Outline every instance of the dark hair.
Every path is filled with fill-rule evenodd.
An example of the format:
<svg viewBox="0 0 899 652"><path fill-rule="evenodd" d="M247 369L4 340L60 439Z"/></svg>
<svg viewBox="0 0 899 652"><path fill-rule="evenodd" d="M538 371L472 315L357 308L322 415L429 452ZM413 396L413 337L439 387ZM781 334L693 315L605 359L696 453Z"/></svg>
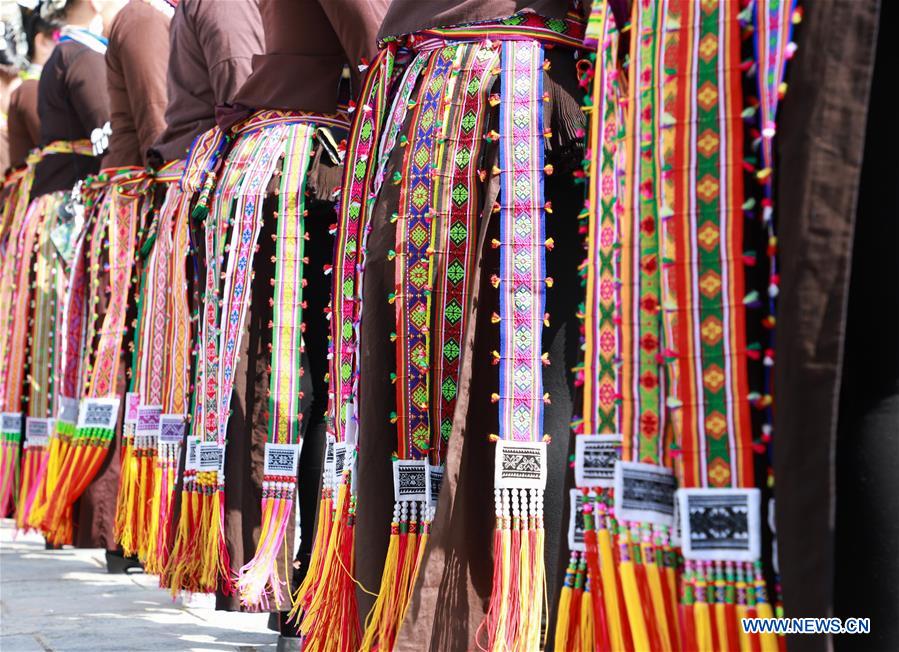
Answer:
<svg viewBox="0 0 899 652"><path fill-rule="evenodd" d="M52 21L60 21L64 19L67 12L78 0L41 0L39 8L35 12L40 14L44 19Z"/></svg>
<svg viewBox="0 0 899 652"><path fill-rule="evenodd" d="M52 37L61 27L60 23L54 19L47 19L41 16L39 10L35 10L28 16L23 19L28 49L28 56L29 60L33 60L35 52L35 39L38 33L48 37Z"/></svg>

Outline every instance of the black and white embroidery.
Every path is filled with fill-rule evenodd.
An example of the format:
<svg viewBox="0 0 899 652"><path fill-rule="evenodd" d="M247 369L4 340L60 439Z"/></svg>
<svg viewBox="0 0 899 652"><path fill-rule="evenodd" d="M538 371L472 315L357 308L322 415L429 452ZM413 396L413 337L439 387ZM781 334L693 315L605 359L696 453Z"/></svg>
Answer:
<svg viewBox="0 0 899 652"><path fill-rule="evenodd" d="M616 461L620 459L621 441L621 435L580 435L575 438L576 447L575 454L575 482L578 487L600 487L609 488L614 486L614 470Z"/></svg>
<svg viewBox="0 0 899 652"><path fill-rule="evenodd" d="M0 416L0 431L7 434L21 434L22 430L22 413L3 413Z"/></svg>
<svg viewBox="0 0 899 652"><path fill-rule="evenodd" d="M345 442L341 442L334 445L334 472L332 482L334 486L338 485L343 472L346 459L347 445Z"/></svg>
<svg viewBox="0 0 899 652"><path fill-rule="evenodd" d="M675 506L674 497L676 482L672 471L665 467L635 462L618 461L615 468L615 512L619 521L639 521L668 526L672 525Z"/></svg>
<svg viewBox="0 0 899 652"><path fill-rule="evenodd" d="M117 419L120 399L116 398L96 398L92 399L84 399L81 404L78 426L79 428L88 429L93 428L111 430L115 429Z"/></svg>
<svg viewBox="0 0 899 652"><path fill-rule="evenodd" d="M584 539L585 528L583 506L584 508L585 497L581 491L577 489L570 489L570 507L568 537L568 543L570 551L586 551Z"/></svg>
<svg viewBox="0 0 899 652"><path fill-rule="evenodd" d="M265 450L264 475L269 476L280 476L296 480L297 474L300 450L300 446L295 444L286 444L266 443Z"/></svg>
<svg viewBox="0 0 899 652"><path fill-rule="evenodd" d="M186 430L186 425L185 416L181 414L164 414L160 416L159 431L159 442L163 444L181 444Z"/></svg>
<svg viewBox="0 0 899 652"><path fill-rule="evenodd" d="M223 471L224 455L224 447L214 442L212 443L201 443L197 445L197 470L202 472L219 471Z"/></svg>
<svg viewBox="0 0 899 652"><path fill-rule="evenodd" d="M444 475L444 468L442 465L438 466L431 465L433 466L429 466L430 484L429 491L431 506L436 506L437 500L442 486Z"/></svg>
<svg viewBox="0 0 899 652"><path fill-rule="evenodd" d="M187 442L186 462L185 463L186 469L192 470L196 470L198 462L197 451L200 442L198 437L188 437Z"/></svg>
<svg viewBox="0 0 899 652"><path fill-rule="evenodd" d="M494 487L502 489L544 489L546 484L546 444L542 442L511 442L498 440L496 446Z"/></svg>
<svg viewBox="0 0 899 652"><path fill-rule="evenodd" d="M54 420L47 418L39 418L27 417L26 422L25 433L26 445L31 446L46 446L54 430Z"/></svg>
<svg viewBox="0 0 899 652"><path fill-rule="evenodd" d="M678 495L682 529L682 547L685 558L695 560L719 560L754 561L758 559L760 550L760 495L758 489L691 489L680 491Z"/></svg>
<svg viewBox="0 0 899 652"><path fill-rule="evenodd" d="M395 498L395 502L406 501L429 501L429 467L426 460L394 460L393 467Z"/></svg>

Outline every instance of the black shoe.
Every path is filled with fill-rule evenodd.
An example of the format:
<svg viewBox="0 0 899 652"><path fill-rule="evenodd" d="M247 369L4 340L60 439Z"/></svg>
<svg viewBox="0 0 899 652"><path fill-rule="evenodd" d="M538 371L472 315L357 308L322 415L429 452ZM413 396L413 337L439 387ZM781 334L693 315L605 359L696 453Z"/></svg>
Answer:
<svg viewBox="0 0 899 652"><path fill-rule="evenodd" d="M49 542L45 541L45 550L59 550L63 549L63 545L56 545Z"/></svg>
<svg viewBox="0 0 899 652"><path fill-rule="evenodd" d="M138 572L143 572L143 567L139 560L135 557L125 557L122 552L106 550L107 573L112 574L127 574L130 569L137 569Z"/></svg>

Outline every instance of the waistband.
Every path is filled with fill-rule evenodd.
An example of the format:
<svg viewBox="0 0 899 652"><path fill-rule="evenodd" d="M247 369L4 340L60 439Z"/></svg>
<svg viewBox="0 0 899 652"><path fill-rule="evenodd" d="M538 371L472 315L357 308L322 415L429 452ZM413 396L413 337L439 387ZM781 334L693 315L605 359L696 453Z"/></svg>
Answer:
<svg viewBox="0 0 899 652"><path fill-rule="evenodd" d="M73 141L64 141L62 140L54 141L42 148L33 150L28 156L27 163L33 165L40 161L43 157L56 154L72 154L88 156L94 156L92 144L89 139L81 139Z"/></svg>
<svg viewBox="0 0 899 652"><path fill-rule="evenodd" d="M330 114L321 114L309 112L274 110L262 110L256 112L233 128L232 133L237 136L253 130L279 124L313 124L317 126L349 129L350 120L348 114L341 112Z"/></svg>
<svg viewBox="0 0 899 652"><path fill-rule="evenodd" d="M404 46L416 51L432 49L448 42L521 40L535 40L548 45L579 49L583 47L586 24L581 16L572 14L565 18L547 18L530 11L523 11L506 18L450 27L428 29L394 39L385 39L381 44L396 40L399 46Z"/></svg>
<svg viewBox="0 0 899 652"><path fill-rule="evenodd" d="M186 165L185 159L171 161L155 172L155 183L174 183L180 181Z"/></svg>

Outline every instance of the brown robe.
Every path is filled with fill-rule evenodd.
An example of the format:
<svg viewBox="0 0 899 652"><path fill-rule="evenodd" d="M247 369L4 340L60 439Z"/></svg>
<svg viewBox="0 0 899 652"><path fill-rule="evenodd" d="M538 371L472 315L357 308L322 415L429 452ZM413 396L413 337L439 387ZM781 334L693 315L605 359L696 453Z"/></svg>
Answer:
<svg viewBox="0 0 899 652"><path fill-rule="evenodd" d="M153 147L163 162L184 159L194 138L215 125L214 107L233 102L235 94L250 73L252 56L263 51L263 31L257 0L180 0L170 27L170 56L168 74L168 103L165 113L165 130Z"/></svg>
<svg viewBox="0 0 899 652"><path fill-rule="evenodd" d="M824 0L804 5L805 15L796 37L799 48L787 71L789 87L778 121L780 174L776 207L782 282L778 308L775 425L776 519L785 615L789 617L871 617L870 636L791 636L790 650L863 649L899 649L899 538L897 470L899 466L899 324L897 193L896 137L894 100L896 40L889 29L897 20L895 2Z"/></svg>
<svg viewBox="0 0 899 652"><path fill-rule="evenodd" d="M166 76L169 59L169 17L144 0L131 0L117 15L111 26L106 60L112 134L109 140L109 148L103 160L103 167L138 166L147 164L147 151L165 129L164 113L167 105Z"/></svg>
<svg viewBox="0 0 899 652"><path fill-rule="evenodd" d="M260 108L330 113L336 112L343 67L376 53L375 35L387 0L300 0L295 2L260 0L260 9L266 33L266 54L253 56L253 71L234 99L241 109L218 112L224 128ZM258 240L260 248L254 259L255 274L247 332L243 339L235 379L227 437L225 536L234 573L253 557L259 537L264 445L268 438L268 400L271 333L268 322L272 318L268 300L273 295L269 280L274 277L273 255L276 200L270 197L265 207L265 224ZM300 570L305 573L313 541L325 434L324 414L327 408L327 344L328 324L324 312L330 296L330 278L322 271L331 261L333 238L327 231L336 218L332 191L340 184L342 168L331 163L319 145L307 176L307 217L305 222L309 240L304 299L307 304L303 317L305 325L301 408L303 413L303 444L299 472L298 499L300 504L302 539L298 555ZM218 609L240 609L236 596L217 595ZM293 554L293 533L290 527L284 542ZM334 133L338 141L347 135Z"/></svg>
<svg viewBox="0 0 899 652"><path fill-rule="evenodd" d="M68 141L88 139L93 130L102 126L109 120L109 106L106 88L106 67L103 55L75 41L66 41L57 45L43 68L38 90L38 109L40 121L40 147L58 140ZM118 449L114 440L101 469L75 506L74 544L80 547L115 549L113 532L119 469ZM97 157L74 154L54 154L43 159L36 168L32 197L60 190L70 190L77 181L99 171L100 162ZM124 373L117 389L124 393Z"/></svg>
<svg viewBox="0 0 899 652"><path fill-rule="evenodd" d="M106 87L106 68L104 55L97 52L76 41L66 41L58 44L43 67L38 90L38 109L41 133L39 145L43 147L54 141L70 141L89 139L92 131L105 125L109 120L109 100ZM76 182L99 171L100 161L97 157L74 154L55 154L42 160L36 167L32 197L59 190L70 190Z"/></svg>
<svg viewBox="0 0 899 652"><path fill-rule="evenodd" d="M40 123L38 113L38 79L27 79L11 93L8 116L9 154L10 167L16 168L24 164L30 151L38 146L40 138Z"/></svg>

